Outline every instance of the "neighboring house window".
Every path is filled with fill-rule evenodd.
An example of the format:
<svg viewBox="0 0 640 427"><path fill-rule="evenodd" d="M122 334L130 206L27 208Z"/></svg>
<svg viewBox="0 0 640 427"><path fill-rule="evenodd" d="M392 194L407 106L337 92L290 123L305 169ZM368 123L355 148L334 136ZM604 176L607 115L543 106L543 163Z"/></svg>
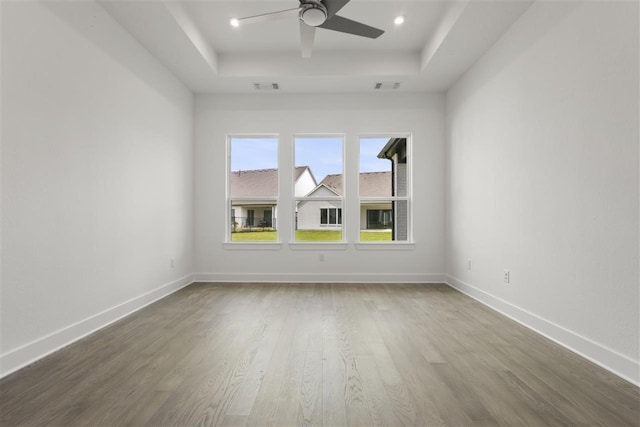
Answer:
<svg viewBox="0 0 640 427"><path fill-rule="evenodd" d="M387 229L391 229L393 224L392 219L392 209L366 209L366 229L369 230Z"/></svg>
<svg viewBox="0 0 640 427"><path fill-rule="evenodd" d="M231 214L229 220L228 241L270 241L277 240L278 182L278 141L277 137L231 136L228 139L228 151L229 155L228 166L228 210Z"/></svg>
<svg viewBox="0 0 640 427"><path fill-rule="evenodd" d="M309 170L312 177L320 178L319 184L314 180L315 185L304 192L298 192L296 187L295 202L295 241L343 241L342 227L343 189L344 185L343 178L343 136L295 136L294 141L294 155L296 171L303 167Z"/></svg>
<svg viewBox="0 0 640 427"><path fill-rule="evenodd" d="M360 241L410 241L410 191L411 183L409 169L410 161L410 136L400 136L398 137L360 137L360 163L359 186L360 208Z"/></svg>
<svg viewBox="0 0 640 427"><path fill-rule="evenodd" d="M342 208L320 208L320 225L342 225Z"/></svg>

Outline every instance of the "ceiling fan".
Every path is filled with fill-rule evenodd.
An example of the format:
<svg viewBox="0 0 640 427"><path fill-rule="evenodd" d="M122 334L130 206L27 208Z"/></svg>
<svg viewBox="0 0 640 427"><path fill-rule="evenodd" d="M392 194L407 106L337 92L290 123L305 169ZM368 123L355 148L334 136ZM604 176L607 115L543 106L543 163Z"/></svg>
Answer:
<svg viewBox="0 0 640 427"><path fill-rule="evenodd" d="M262 22L295 17L299 18L302 57L308 59L311 55L316 27L327 29L374 39L382 35L385 31L335 14L340 10L351 0L300 0L299 7L252 16L241 18L231 18L231 25L236 27L241 24Z"/></svg>

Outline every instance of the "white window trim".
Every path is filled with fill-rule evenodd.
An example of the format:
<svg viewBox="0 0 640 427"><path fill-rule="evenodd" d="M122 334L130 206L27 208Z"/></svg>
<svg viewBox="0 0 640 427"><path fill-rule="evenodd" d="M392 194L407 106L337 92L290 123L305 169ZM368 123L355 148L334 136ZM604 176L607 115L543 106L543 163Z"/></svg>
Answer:
<svg viewBox="0 0 640 427"><path fill-rule="evenodd" d="M334 207L329 207L331 208L320 208L321 213L320 216L320 226L321 228L324 224L328 229L330 226L342 226L342 207L338 208ZM336 221L335 223L331 223L330 221L330 217L329 210L335 210L335 217ZM325 224L322 223L322 210L327 210L327 223ZM340 220L340 222L338 222L338 217Z"/></svg>
<svg viewBox="0 0 640 427"><path fill-rule="evenodd" d="M262 138L266 139L271 138L276 139L277 144L278 182L278 192L280 187L280 182L282 178L279 168L279 156L281 135L278 133L240 133L236 134L227 134L226 138L225 153L226 159L225 172L225 193L226 197L225 202L225 238L222 244L223 248L228 249L264 249L277 250L281 248L280 234L277 230L277 240L273 241L231 241L231 230L232 232L231 217L232 201L245 201L274 202L277 207L279 204L280 195L278 194L272 197L257 197L253 198L243 197L238 197L232 198L230 192L231 155L231 141L235 138Z"/></svg>
<svg viewBox="0 0 640 427"><path fill-rule="evenodd" d="M342 215L342 224L340 224L340 228L342 239L337 241L299 241L295 240L296 232L296 220L291 225L291 240L288 247L293 250L342 250L348 248L348 243L346 239L347 232L345 211L345 196L299 197L293 196L293 202L292 211L295 215L298 203L302 201L316 201L320 202L325 201L337 201L341 203ZM292 135L293 147L291 151L293 170L296 167L295 144L297 138L342 138L342 171L343 189L347 189L346 164L346 149L347 133L296 133ZM291 186L292 195L295 195L295 180L292 181Z"/></svg>
<svg viewBox="0 0 640 427"><path fill-rule="evenodd" d="M342 206L342 222L340 226L342 234L342 241L295 241L295 220L291 225L291 241L286 243L291 250L304 250L335 251L346 250L353 243L355 249L365 251L414 250L416 245L413 234L414 213L413 208L413 137L412 133L397 132L383 133L359 134L354 136L358 142L358 154L360 149L360 139L365 138L407 138L408 145L407 150L408 159L407 164L407 196L379 197L359 197L360 186L356 194L358 206L365 202L381 202L408 201L407 241L361 241L358 233L357 242L347 242L347 229L349 224L347 203L352 204L345 196L295 197L295 181L292 174L283 174L279 159L282 154L278 153L278 189L281 189L281 179L291 180L291 198L293 202L292 211L295 212L297 204L302 201L315 201L340 202ZM278 241L231 241L231 197L230 192L231 140L235 138L276 138L279 152L282 146L282 135L278 133L259 133L251 134L243 133L241 134L228 134L226 144L226 164L225 187L226 191L225 212L225 239L222 243L223 249L236 250L253 250L257 251L272 250L281 250L284 244L280 239L281 233L277 233ZM308 138L338 137L342 139L342 171L343 187L346 193L348 174L346 160L348 133L327 133L315 134L305 133L291 135L294 142L291 152L293 169L295 171L295 138ZM244 201L263 202L277 206L281 210L281 198L279 194L273 197L235 197L233 201ZM360 227L358 210L358 219L351 225ZM357 174L359 174L360 167L358 155Z"/></svg>
<svg viewBox="0 0 640 427"><path fill-rule="evenodd" d="M407 241L380 241L368 242L360 240L360 233L358 233L358 239L353 245L358 249L364 250L375 249L385 250L396 247L400 250L406 250L415 248L415 242L413 238L413 218L414 218L413 205L413 134L404 132L393 132L389 133L377 133L361 134L357 136L358 144L358 175L360 172L360 141L364 138L407 138L407 154L408 158L407 165L407 196L377 197L360 197L360 188L358 184L358 207L364 202L384 202L407 201L408 206ZM361 230L361 223L359 227Z"/></svg>

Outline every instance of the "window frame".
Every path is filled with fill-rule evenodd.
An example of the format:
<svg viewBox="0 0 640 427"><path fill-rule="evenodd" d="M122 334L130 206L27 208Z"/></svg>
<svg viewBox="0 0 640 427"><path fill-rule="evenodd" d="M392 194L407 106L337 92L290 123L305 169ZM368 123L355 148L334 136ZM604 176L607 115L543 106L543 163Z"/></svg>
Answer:
<svg viewBox="0 0 640 427"><path fill-rule="evenodd" d="M329 207L331 208L320 208L320 226L342 225L342 208ZM323 215L322 211L327 211L327 214L325 215L326 221L325 223L322 222L323 218ZM335 211L334 216L335 222L331 222L331 211Z"/></svg>
<svg viewBox="0 0 640 427"><path fill-rule="evenodd" d="M225 190L226 194L225 207L225 236L222 242L223 249L278 250L282 248L282 227L291 228L288 245L291 250L346 250L351 242L357 250L411 250L415 248L413 220L413 134L405 132L351 134L347 133L291 133L284 140L281 133L230 133L226 135L225 154ZM406 152L407 156L406 171L407 186L405 196L380 197L361 197L359 179L353 189L348 185L354 177L358 178L360 173L360 156L361 142L362 138L406 138ZM342 145L342 195L308 197L295 195L295 170L296 146L295 141L299 138L340 138ZM232 141L237 138L258 139L275 139L277 150L277 194L272 197L231 197L231 149ZM390 202L407 201L407 240L373 241L361 241L361 211L363 202ZM285 218L285 222L278 221L277 232L277 240L267 241L240 241L232 240L232 225L234 202L250 201L273 205L274 221L277 209L279 219ZM297 221L296 216L298 202L305 201L323 201L337 203L330 209L336 209L337 216L336 221L341 231L341 240L329 241L316 241L296 240ZM280 194L284 178L290 186L290 194ZM289 203L293 214L290 221L284 210ZM282 164L283 155L291 157L291 165ZM358 147L346 147L351 142ZM355 158L347 157L348 152L350 156L355 154ZM353 231L353 236L349 236L349 230ZM281 152L284 147L288 153ZM358 169L353 171L353 165Z"/></svg>
<svg viewBox="0 0 640 427"><path fill-rule="evenodd" d="M346 198L344 194L341 196L323 196L319 197L295 196L295 180L291 182L292 200L292 212L295 219L291 225L291 240L288 245L292 249L345 249L348 244L346 237L347 233L344 212ZM341 207L335 209L341 209L342 213L342 221L340 225L341 239L328 241L296 240L298 204L305 201L326 202L333 203L338 202ZM341 138L342 183L343 191L346 193L347 184L346 173L346 151L347 133L294 133L292 136L292 148L291 152L292 160L292 168L295 172L296 164L296 140L300 138ZM311 168L313 173L312 165L309 165Z"/></svg>
<svg viewBox="0 0 640 427"><path fill-rule="evenodd" d="M359 214L358 225L358 236L354 246L359 249L387 249L395 247L405 249L414 247L415 243L413 237L413 172L413 134L404 132L394 132L392 133L373 133L361 134L357 136L358 146L357 168L358 177L361 172L361 165L360 154L362 143L362 139L373 138L402 138L406 139L406 154L407 158L406 167L406 195L402 196L378 197L364 197L360 195L360 184L358 181L357 190L357 194ZM373 241L365 241L361 240L362 224L362 216L361 211L363 203L379 204L388 203L402 202L403 201L407 203L407 240ZM397 217L392 218L394 228L397 222ZM366 214L365 215L365 222L367 221Z"/></svg>
<svg viewBox="0 0 640 427"><path fill-rule="evenodd" d="M225 236L222 247L235 249L239 247L248 248L273 249L280 249L282 245L280 238L280 232L276 230L276 240L268 241L236 241L232 240L232 209L235 213L233 202L251 201L252 202L262 202L267 205L271 204L277 210L280 204L280 185L283 178L280 167L279 155L281 147L281 135L278 133L231 133L226 135L225 154L225 196L226 194L225 205L226 216L225 225ZM275 196L265 197L232 197L231 190L231 182L230 178L232 170L231 165L232 156L231 147L233 139L275 139L276 147L277 193Z"/></svg>

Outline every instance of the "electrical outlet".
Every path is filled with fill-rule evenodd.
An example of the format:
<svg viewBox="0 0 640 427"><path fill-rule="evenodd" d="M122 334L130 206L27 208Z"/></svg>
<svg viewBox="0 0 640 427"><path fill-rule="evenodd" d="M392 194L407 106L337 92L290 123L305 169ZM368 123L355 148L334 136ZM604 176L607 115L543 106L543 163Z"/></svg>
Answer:
<svg viewBox="0 0 640 427"><path fill-rule="evenodd" d="M471 259L468 259L467 262L467 269L470 270L472 269L472 263Z"/></svg>
<svg viewBox="0 0 640 427"><path fill-rule="evenodd" d="M324 262L325 261L325 257L323 253L320 253L319 256L319 260L320 262Z"/></svg>
<svg viewBox="0 0 640 427"><path fill-rule="evenodd" d="M504 270L503 273L503 279L504 283L509 284L510 282L510 271L508 270Z"/></svg>
<svg viewBox="0 0 640 427"><path fill-rule="evenodd" d="M170 261L170 267L173 268L175 267L175 262L174 258L171 258Z"/></svg>

